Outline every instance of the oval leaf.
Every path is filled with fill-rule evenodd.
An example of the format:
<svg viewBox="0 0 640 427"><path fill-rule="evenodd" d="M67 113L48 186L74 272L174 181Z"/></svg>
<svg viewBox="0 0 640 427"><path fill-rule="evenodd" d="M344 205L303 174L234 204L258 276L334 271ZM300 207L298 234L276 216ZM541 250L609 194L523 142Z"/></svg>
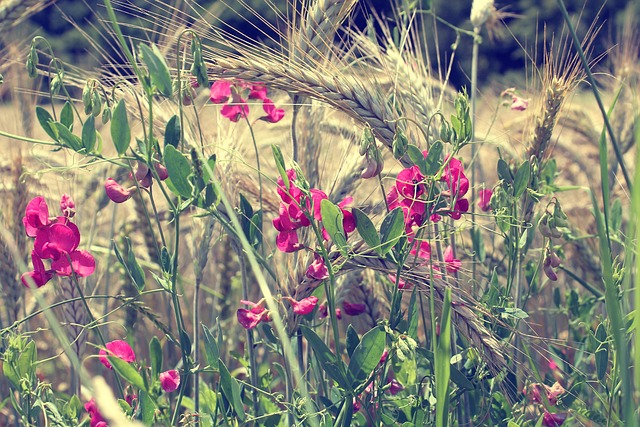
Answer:
<svg viewBox="0 0 640 427"><path fill-rule="evenodd" d="M169 178L177 194L185 198L190 198L194 188L188 178L192 173L191 165L187 158L179 151L171 145L165 147L164 159Z"/></svg>
<svg viewBox="0 0 640 427"><path fill-rule="evenodd" d="M121 359L115 356L107 356L110 363L116 372L124 379L135 387L141 390L146 390L143 378L133 366Z"/></svg>
<svg viewBox="0 0 640 427"><path fill-rule="evenodd" d="M514 179L514 197L519 198L524 192L527 188L530 181L530 165L529 161L525 161L519 168Z"/></svg>
<svg viewBox="0 0 640 427"><path fill-rule="evenodd" d="M399 207L389 213L384 219L381 226L380 235L381 244L379 252L377 251L380 255L384 255L389 252L402 236L404 232L404 214L401 208Z"/></svg>
<svg viewBox="0 0 640 427"><path fill-rule="evenodd" d="M323 199L321 202L321 210L322 222L330 237L340 250L341 252L346 253L348 247L343 226L343 215L341 209L327 199Z"/></svg>
<svg viewBox="0 0 640 427"><path fill-rule="evenodd" d="M142 44L139 46L142 59L147 67L151 81L160 94L166 97L171 97L172 93L172 84L170 72L166 62L162 54L159 50L156 45L149 46Z"/></svg>
<svg viewBox="0 0 640 427"><path fill-rule="evenodd" d="M165 128L164 143L165 148L169 145L171 145L177 148L180 142L181 132L181 124L178 116L174 114L169 120Z"/></svg>
<svg viewBox="0 0 640 427"><path fill-rule="evenodd" d="M95 116L89 116L85 122L82 128L82 145L86 150L87 152L91 152L95 145L96 141Z"/></svg>
<svg viewBox="0 0 640 427"><path fill-rule="evenodd" d="M379 363L385 348L386 340L386 332L380 327L376 327L368 332L364 335L355 349L349 363L348 370L352 380L352 386L354 389L360 386L366 382L368 378Z"/></svg>
<svg viewBox="0 0 640 427"><path fill-rule="evenodd" d="M240 394L240 388L236 379L231 376L228 370L221 360L219 365L220 369L220 383L224 394L227 399L236 413L239 420L243 422L245 421L245 415L243 403Z"/></svg>
<svg viewBox="0 0 640 427"><path fill-rule="evenodd" d="M427 155L426 160L426 168L423 173L427 176L435 175L440 169L442 165L443 142L439 141L435 141L431 146Z"/></svg>
<svg viewBox="0 0 640 427"><path fill-rule="evenodd" d="M352 212L356 220L356 226L359 233L362 238L367 244L371 248L378 251L380 244L380 238L374 225L367 215L359 209L353 207Z"/></svg>
<svg viewBox="0 0 640 427"><path fill-rule="evenodd" d="M44 131L54 140L58 141L58 136L56 132L55 132L50 124L54 121L53 118L49 112L43 108L38 105L35 110L37 119L41 126Z"/></svg>
<svg viewBox="0 0 640 427"><path fill-rule="evenodd" d="M116 149L119 155L123 155L129 147L131 140L131 133L127 116L126 105L124 99L120 99L112 114L110 130L112 139Z"/></svg>

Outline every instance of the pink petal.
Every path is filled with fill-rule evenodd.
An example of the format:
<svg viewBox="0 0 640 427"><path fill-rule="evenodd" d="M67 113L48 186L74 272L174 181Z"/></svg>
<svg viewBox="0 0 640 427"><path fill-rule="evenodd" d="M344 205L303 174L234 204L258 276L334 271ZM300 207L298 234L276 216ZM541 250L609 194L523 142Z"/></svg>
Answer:
<svg viewBox="0 0 640 427"><path fill-rule="evenodd" d="M267 115L260 117L260 121L261 119L270 123L276 123L280 121L284 117L285 113L284 109L280 109L276 108L272 101L268 98L263 100L263 109Z"/></svg>
<svg viewBox="0 0 640 427"><path fill-rule="evenodd" d="M91 275L95 270L95 259L89 252L82 250L76 250L69 254L71 260L71 265L69 265L68 259L66 257L60 257L59 259L52 262L52 268L58 275L65 276L69 276L74 272L81 277L86 277Z"/></svg>
<svg viewBox="0 0 640 427"><path fill-rule="evenodd" d="M478 200L477 204L480 209L484 212L486 212L490 210L491 209L490 202L493 192L492 190L488 189L482 189L484 190L479 190L478 195Z"/></svg>
<svg viewBox="0 0 640 427"><path fill-rule="evenodd" d="M70 253L76 249L79 243L79 233L77 227L71 222L69 226L59 223L53 223L39 231L34 242L34 250L41 259L52 259L56 260L60 257Z"/></svg>
<svg viewBox="0 0 640 427"><path fill-rule="evenodd" d="M301 249L303 247L298 241L297 231L282 231L277 235L276 240L276 245L279 250L283 252L294 252Z"/></svg>
<svg viewBox="0 0 640 427"><path fill-rule="evenodd" d="M46 226L50 223L47 203L41 195L31 200L28 204L25 210L25 217L23 217L23 223L25 226L27 236L36 238L37 230Z"/></svg>
<svg viewBox="0 0 640 427"><path fill-rule="evenodd" d="M247 329L252 329L256 327L263 319L263 315L254 313L251 311L243 308L237 309L237 319L241 326Z"/></svg>
<svg viewBox="0 0 640 427"><path fill-rule="evenodd" d="M99 358L102 364L109 369L112 369L112 367L108 360L106 356L108 355L117 357L128 363L134 362L136 358L135 354L133 350L129 344L125 341L121 340L115 340L106 344L106 351L102 348L99 353Z"/></svg>
<svg viewBox="0 0 640 427"><path fill-rule="evenodd" d="M351 316L356 316L361 314L365 312L366 310L366 305L364 304L353 303L353 304L343 300L343 304L344 312L347 314Z"/></svg>
<svg viewBox="0 0 640 427"><path fill-rule="evenodd" d="M108 178L105 183L105 190L107 195L110 200L116 203L122 203L126 201L131 198L132 192L126 189L120 185L112 178Z"/></svg>
<svg viewBox="0 0 640 427"><path fill-rule="evenodd" d="M211 88L210 93L210 99L213 103L217 104L221 104L227 102L231 94L231 84L229 81L219 80L214 82Z"/></svg>
<svg viewBox="0 0 640 427"><path fill-rule="evenodd" d="M75 214L75 204L73 200L69 195L65 193L61 197L60 205L60 209L63 214L65 218L72 218Z"/></svg>
<svg viewBox="0 0 640 427"><path fill-rule="evenodd" d="M312 312L318 302L318 298L314 296L310 296L299 301L294 300L293 298L289 299L289 300L292 305L294 313L300 315L306 315Z"/></svg>
<svg viewBox="0 0 640 427"><path fill-rule="evenodd" d="M162 389L166 392L173 392L179 387L180 383L180 373L176 370L170 370L160 373L159 378Z"/></svg>
<svg viewBox="0 0 640 427"><path fill-rule="evenodd" d="M326 266L322 257L317 255L314 256L314 260L305 273L307 277L318 280L326 280L329 276L328 270Z"/></svg>
<svg viewBox="0 0 640 427"><path fill-rule="evenodd" d="M267 87L261 84L255 84L251 86L251 89L248 98L250 99L267 100Z"/></svg>

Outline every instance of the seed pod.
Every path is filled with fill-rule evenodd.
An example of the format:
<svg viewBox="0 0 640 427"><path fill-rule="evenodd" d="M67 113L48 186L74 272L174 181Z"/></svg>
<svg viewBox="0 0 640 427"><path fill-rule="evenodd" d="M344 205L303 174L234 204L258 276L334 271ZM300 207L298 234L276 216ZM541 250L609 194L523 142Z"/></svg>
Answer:
<svg viewBox="0 0 640 427"><path fill-rule="evenodd" d="M31 79L37 77L37 65L39 61L38 54L36 48L34 44L32 44L27 58L26 65L28 75Z"/></svg>
<svg viewBox="0 0 640 427"><path fill-rule="evenodd" d="M552 234L551 229L548 224L549 217L547 213L545 212L540 219L538 224L538 228L540 232L544 237L551 238Z"/></svg>
<svg viewBox="0 0 640 427"><path fill-rule="evenodd" d="M102 113L102 122L103 124L107 124L109 121L111 117L111 109L109 108L105 108Z"/></svg>
<svg viewBox="0 0 640 427"><path fill-rule="evenodd" d="M98 90L94 88L92 92L92 107L91 114L95 117L96 117L101 114L102 106L102 100Z"/></svg>
<svg viewBox="0 0 640 427"><path fill-rule="evenodd" d="M546 276L552 281L557 281L558 278L557 275L553 269L551 265L551 261L549 257L546 257L543 263L543 270Z"/></svg>
<svg viewBox="0 0 640 427"><path fill-rule="evenodd" d="M547 259L549 259L550 266L554 268L558 268L559 267L561 263L561 259L558 256L554 251L550 251L549 255L548 255Z"/></svg>
<svg viewBox="0 0 640 427"><path fill-rule="evenodd" d="M82 93L82 101L84 105L84 111L87 115L91 113L92 111L92 89L89 84L89 82L87 82L84 87Z"/></svg>

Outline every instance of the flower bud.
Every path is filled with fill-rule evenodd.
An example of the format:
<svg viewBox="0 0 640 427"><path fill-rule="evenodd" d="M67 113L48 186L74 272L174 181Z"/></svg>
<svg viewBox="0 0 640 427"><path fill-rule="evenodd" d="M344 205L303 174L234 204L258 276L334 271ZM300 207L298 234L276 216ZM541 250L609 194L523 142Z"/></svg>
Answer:
<svg viewBox="0 0 640 427"><path fill-rule="evenodd" d="M112 178L108 178L105 183L105 190L108 198L116 203L122 203L126 201L131 198L132 194L130 190L126 189L119 184Z"/></svg>
<svg viewBox="0 0 640 427"><path fill-rule="evenodd" d="M62 195L60 203L60 208L62 213L65 218L72 218L75 214L75 204L73 200L67 193Z"/></svg>

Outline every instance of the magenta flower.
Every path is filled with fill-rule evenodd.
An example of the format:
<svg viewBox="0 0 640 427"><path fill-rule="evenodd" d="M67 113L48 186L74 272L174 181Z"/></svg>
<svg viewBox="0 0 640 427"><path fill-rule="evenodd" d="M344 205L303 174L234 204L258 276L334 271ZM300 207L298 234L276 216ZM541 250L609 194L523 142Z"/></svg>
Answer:
<svg viewBox="0 0 640 427"><path fill-rule="evenodd" d="M395 186L399 194L408 199L415 200L424 193L424 184L423 186L424 177L417 166L412 166L401 171L397 177Z"/></svg>
<svg viewBox="0 0 640 427"><path fill-rule="evenodd" d="M178 371L174 369L175 370L170 370L160 373L159 377L161 386L163 390L167 393L175 391L179 387L180 383L180 375Z"/></svg>
<svg viewBox="0 0 640 427"><path fill-rule="evenodd" d="M343 301L342 305L345 313L351 316L356 316L362 314L366 311L366 304L350 303L346 301Z"/></svg>
<svg viewBox="0 0 640 427"><path fill-rule="evenodd" d="M325 264L323 259L319 254L314 254L314 260L308 268L306 272L306 276L312 279L321 280L326 280L329 276L328 269Z"/></svg>
<svg viewBox="0 0 640 427"><path fill-rule="evenodd" d="M306 315L312 312L318 302L318 298L314 296L309 297L301 299L303 300L297 301L290 297L282 298L287 300L291 303L294 313L300 315Z"/></svg>
<svg viewBox="0 0 640 427"><path fill-rule="evenodd" d="M264 101L269 99L267 96L267 90L268 90L266 86L261 84L255 84L251 86L250 91L248 98L251 99L262 100Z"/></svg>
<svg viewBox="0 0 640 427"><path fill-rule="evenodd" d="M285 113L284 109L280 109L276 108L272 100L266 98L263 102L263 109L267 115L260 117L260 120L266 121L270 123L276 123L280 121L284 117Z"/></svg>
<svg viewBox="0 0 640 427"><path fill-rule="evenodd" d="M105 183L105 190L108 197L112 201L116 203L122 203L126 201L132 197L132 193L130 190L126 189L119 184L112 178L108 178Z"/></svg>
<svg viewBox="0 0 640 427"><path fill-rule="evenodd" d="M277 178L277 186L276 190L279 195L284 203L292 203L294 200L299 203L302 195L302 191L298 188L296 186L294 182L297 177L294 169L288 169L286 172L289 183L289 188L286 187L283 179L280 177Z"/></svg>
<svg viewBox="0 0 640 427"><path fill-rule="evenodd" d="M219 80L214 82L210 90L210 100L215 104L219 104L226 103L229 99L231 95L231 82L223 80Z"/></svg>
<svg viewBox="0 0 640 427"><path fill-rule="evenodd" d="M454 258L453 249L450 245L444 250L444 258L446 269L449 273L456 273L461 268L461 264L460 260Z"/></svg>
<svg viewBox="0 0 640 427"><path fill-rule="evenodd" d="M75 204L72 198L68 194L64 193L61 198L60 205L60 209L64 217L70 219L75 215Z"/></svg>
<svg viewBox="0 0 640 427"><path fill-rule="evenodd" d="M246 117L249 113L249 107L245 99L241 97L233 91L232 95L231 102L224 105L220 111L222 116L228 119L233 122L238 122L242 118Z"/></svg>
<svg viewBox="0 0 640 427"><path fill-rule="evenodd" d="M489 189L483 189L478 191L478 200L477 204L481 211L486 212L490 210L491 210L490 201L493 194L493 191Z"/></svg>
<svg viewBox="0 0 640 427"><path fill-rule="evenodd" d="M239 323L246 329L254 329L259 323L270 321L269 313L263 305L263 299L257 303L249 301L241 300L242 304L248 305L250 309L239 308L237 311L237 318Z"/></svg>
<svg viewBox="0 0 640 427"><path fill-rule="evenodd" d="M101 349L99 352L99 358L101 363L108 369L112 369L112 366L107 358L107 355L117 357L128 363L134 362L136 358L135 354L133 350L129 344L125 341L121 340L115 340L110 342L105 345L106 349Z"/></svg>
<svg viewBox="0 0 640 427"><path fill-rule="evenodd" d="M395 379L390 380L390 385L389 389L388 389L391 395L395 395L404 390L404 387Z"/></svg>
<svg viewBox="0 0 640 427"><path fill-rule="evenodd" d="M512 101L511 110L516 111L524 111L528 108L529 104L529 100L520 97L515 95L512 96Z"/></svg>
<svg viewBox="0 0 640 427"><path fill-rule="evenodd" d="M567 413L556 413L552 414L546 411L543 416L543 420L542 425L546 427L558 427L562 425L565 421L567 417Z"/></svg>
<svg viewBox="0 0 640 427"><path fill-rule="evenodd" d="M90 427L106 427L108 426L101 414L93 397L91 400L84 404L84 408L89 414L91 419L90 422Z"/></svg>
<svg viewBox="0 0 640 427"><path fill-rule="evenodd" d="M24 286L30 287L29 277L38 288L50 281L54 275L54 270L46 270L43 263L41 258L33 251L31 257L34 270L23 274L21 277L21 280Z"/></svg>
<svg viewBox="0 0 640 427"><path fill-rule="evenodd" d="M31 200L27 205L25 215L22 220L25 227L27 236L30 237L36 237L37 231L45 227L50 223L47 203L41 195Z"/></svg>

